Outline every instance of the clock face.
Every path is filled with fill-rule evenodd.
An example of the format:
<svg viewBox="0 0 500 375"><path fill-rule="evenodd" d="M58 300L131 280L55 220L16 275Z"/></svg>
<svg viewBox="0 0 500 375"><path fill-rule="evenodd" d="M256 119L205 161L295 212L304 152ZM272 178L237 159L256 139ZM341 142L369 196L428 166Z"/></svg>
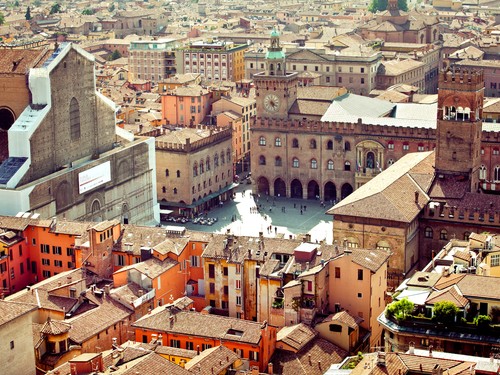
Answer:
<svg viewBox="0 0 500 375"><path fill-rule="evenodd" d="M264 99L264 106L266 110L270 112L274 112L278 111L280 104L279 97L273 94L268 94Z"/></svg>

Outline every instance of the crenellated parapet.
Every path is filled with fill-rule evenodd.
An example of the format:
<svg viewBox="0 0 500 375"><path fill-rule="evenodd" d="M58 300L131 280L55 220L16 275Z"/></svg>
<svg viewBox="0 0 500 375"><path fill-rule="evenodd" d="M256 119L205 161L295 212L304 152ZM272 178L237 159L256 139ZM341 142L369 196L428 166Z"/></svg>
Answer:
<svg viewBox="0 0 500 375"><path fill-rule="evenodd" d="M369 124L363 123L360 118L356 123L346 122L324 122L316 120L307 121L296 119L277 119L257 117L252 127L254 131L262 130L271 131L278 131L305 132L338 135L348 135L352 136L359 135L369 135L375 137L407 137L411 138L436 139L436 129L421 127L412 127Z"/></svg>
<svg viewBox="0 0 500 375"><path fill-rule="evenodd" d="M466 67L457 66L453 65L453 66L440 72L439 73L439 89L462 90L466 88L463 86L471 87L476 90L481 90L484 86L484 74L482 70L470 69Z"/></svg>
<svg viewBox="0 0 500 375"><path fill-rule="evenodd" d="M208 147L211 147L215 144L232 139L232 128L216 128L212 126L199 125L195 128L199 131L209 131L208 135L196 141L192 142L188 135L188 133L184 143L178 142L170 142L162 140L161 136L166 134L166 129L154 129L141 135L156 137L155 146L156 150L161 150L179 152L191 152ZM174 131L182 132L182 129Z"/></svg>
<svg viewBox="0 0 500 375"><path fill-rule="evenodd" d="M471 209L450 206L440 203L432 202L426 206L423 212L424 218L431 219L453 223L460 223L480 225L496 226L500 227L500 211L492 207L489 209L481 209L477 208Z"/></svg>

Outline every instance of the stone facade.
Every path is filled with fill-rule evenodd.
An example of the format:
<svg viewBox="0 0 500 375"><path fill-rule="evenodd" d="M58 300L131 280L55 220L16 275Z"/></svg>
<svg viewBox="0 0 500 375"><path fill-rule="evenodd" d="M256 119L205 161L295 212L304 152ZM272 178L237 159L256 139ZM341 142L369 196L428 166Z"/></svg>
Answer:
<svg viewBox="0 0 500 375"><path fill-rule="evenodd" d="M158 201L163 209L174 210L176 215L190 217L203 212L229 199L232 194L233 182L232 147L232 129L215 130L201 127L197 128L186 128L163 134L159 131L155 131L149 134L155 137L156 145L157 181Z"/></svg>
<svg viewBox="0 0 500 375"><path fill-rule="evenodd" d="M21 211L35 211L45 217L58 217L79 220L96 220L117 219L123 222L146 223L159 219L157 207L154 202L155 188L151 183L155 174L155 169L153 141L130 135L115 127L115 105L95 90L94 59L84 51L70 44L61 44L45 62L43 66L29 71L30 102L9 130L8 134L10 159L24 161L13 175L6 174L3 184L9 189L0 189L2 200L9 203L2 206L2 214L13 215ZM88 188L83 186L91 180L100 181ZM91 173L86 181L85 175ZM0 102L6 100L0 96Z"/></svg>

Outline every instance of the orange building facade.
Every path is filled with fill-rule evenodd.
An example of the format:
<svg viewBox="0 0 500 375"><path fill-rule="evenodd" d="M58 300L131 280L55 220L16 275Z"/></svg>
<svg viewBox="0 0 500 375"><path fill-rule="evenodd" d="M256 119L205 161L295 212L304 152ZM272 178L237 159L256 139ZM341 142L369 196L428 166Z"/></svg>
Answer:
<svg viewBox="0 0 500 375"><path fill-rule="evenodd" d="M210 111L212 95L210 91L198 85L184 86L166 92L162 97L162 116L166 124L169 124L185 126L201 124Z"/></svg>

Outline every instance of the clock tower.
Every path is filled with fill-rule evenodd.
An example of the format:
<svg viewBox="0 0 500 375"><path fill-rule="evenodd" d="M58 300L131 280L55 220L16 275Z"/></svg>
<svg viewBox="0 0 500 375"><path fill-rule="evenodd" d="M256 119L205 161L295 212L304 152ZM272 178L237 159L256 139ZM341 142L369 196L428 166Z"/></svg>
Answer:
<svg viewBox="0 0 500 375"><path fill-rule="evenodd" d="M288 118L288 112L297 97L298 73L294 72L290 73L286 72L285 57L279 42L279 32L274 29L271 33L271 44L265 56L265 71L254 74L253 78L256 90L257 117L278 118L284 119Z"/></svg>

